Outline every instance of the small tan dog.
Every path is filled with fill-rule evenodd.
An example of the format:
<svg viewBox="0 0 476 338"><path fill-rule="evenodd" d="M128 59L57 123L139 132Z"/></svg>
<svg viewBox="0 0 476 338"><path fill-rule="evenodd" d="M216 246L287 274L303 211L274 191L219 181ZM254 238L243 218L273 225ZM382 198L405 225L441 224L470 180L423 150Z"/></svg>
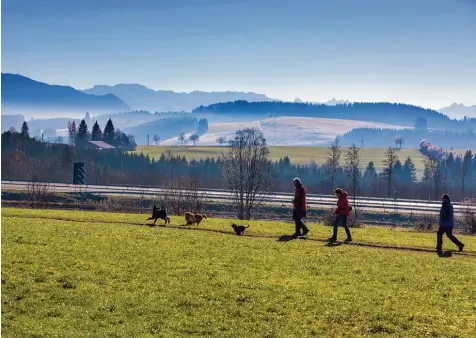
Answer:
<svg viewBox="0 0 476 338"><path fill-rule="evenodd" d="M202 220L203 219L208 219L206 215L202 214L196 214L189 212L187 212L183 215L185 215L186 225L190 225L195 224L198 226Z"/></svg>

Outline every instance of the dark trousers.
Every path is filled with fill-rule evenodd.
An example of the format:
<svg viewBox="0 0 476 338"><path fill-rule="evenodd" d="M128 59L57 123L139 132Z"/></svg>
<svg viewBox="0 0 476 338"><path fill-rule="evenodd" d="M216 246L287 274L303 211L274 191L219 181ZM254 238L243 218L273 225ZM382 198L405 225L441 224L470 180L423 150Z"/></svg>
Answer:
<svg viewBox="0 0 476 338"><path fill-rule="evenodd" d="M437 232L437 250L440 251L442 250L443 236L446 232L447 237L455 244L459 247L463 244L452 234L453 228L447 227L440 227Z"/></svg>
<svg viewBox="0 0 476 338"><path fill-rule="evenodd" d="M348 225L348 220L347 216L339 214L338 214L335 219L333 226L333 236L331 237L337 238L337 234L339 225L341 225L344 227L346 234L348 238L351 238L351 234L350 229Z"/></svg>
<svg viewBox="0 0 476 338"><path fill-rule="evenodd" d="M309 229L307 227L305 224L302 220L302 218L306 216L305 213L299 210L295 209L293 209L293 219L295 223L295 234L298 235L302 235L301 230L305 231Z"/></svg>

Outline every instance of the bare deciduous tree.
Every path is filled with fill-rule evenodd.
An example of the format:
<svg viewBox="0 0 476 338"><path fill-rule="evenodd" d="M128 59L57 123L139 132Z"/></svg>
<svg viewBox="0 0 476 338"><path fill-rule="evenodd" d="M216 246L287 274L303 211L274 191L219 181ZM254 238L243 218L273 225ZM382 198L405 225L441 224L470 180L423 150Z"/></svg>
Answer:
<svg viewBox="0 0 476 338"><path fill-rule="evenodd" d="M200 141L199 140L199 136L196 134L192 134L194 135L191 135L189 139L193 142L194 146L196 146L196 142Z"/></svg>
<svg viewBox="0 0 476 338"><path fill-rule="evenodd" d="M191 174L192 175L183 176L173 179L167 182L165 190L165 194L159 196L159 198L174 214L181 215L185 212L195 212L197 213L202 211L204 201L204 197L203 193L199 191L199 181L195 175Z"/></svg>
<svg viewBox="0 0 476 338"><path fill-rule="evenodd" d="M350 184L350 191L353 198L353 211L352 224L354 227L358 217L358 209L356 203L356 197L360 192L360 181L361 177L360 164L360 148L353 144L349 147L345 156L345 160L346 164L345 171L348 177Z"/></svg>
<svg viewBox="0 0 476 338"><path fill-rule="evenodd" d="M40 208L47 205L51 200L53 194L50 188L49 183L43 182L39 182L34 175L31 180L27 185L27 189L28 197L30 201L30 206L33 208Z"/></svg>
<svg viewBox="0 0 476 338"><path fill-rule="evenodd" d="M185 141L185 134L183 131L179 136L179 141L180 141L182 146L184 145Z"/></svg>
<svg viewBox="0 0 476 338"><path fill-rule="evenodd" d="M156 133L153 137L153 139L156 145L157 146L160 139L160 136L157 134Z"/></svg>
<svg viewBox="0 0 476 338"><path fill-rule="evenodd" d="M394 168L395 164L398 160L398 156L395 149L391 147L389 147L386 152L385 155L386 157L382 162L384 166L383 171L383 175L387 180L387 197L390 197L392 188L394 172Z"/></svg>
<svg viewBox="0 0 476 338"><path fill-rule="evenodd" d="M334 186L335 177L339 168L339 163L342 150L339 141L340 140L336 137L337 138L333 141L328 149L328 157L325 165L326 171L329 177L332 189Z"/></svg>
<svg viewBox="0 0 476 338"><path fill-rule="evenodd" d="M217 143L221 146L226 143L226 138L224 137L218 137L216 140Z"/></svg>
<svg viewBox="0 0 476 338"><path fill-rule="evenodd" d="M229 142L228 151L220 156L222 168L222 177L224 184L233 194L233 202L237 209L237 215L239 219L250 219L252 210L260 205L273 189L274 185L274 180L271 163L269 159L269 151L262 133L259 129L244 129L236 132L234 139Z"/></svg>
<svg viewBox="0 0 476 338"><path fill-rule="evenodd" d="M397 136L394 141L395 141L396 147L397 148L401 150L402 148L402 146L404 142L404 138L400 136Z"/></svg>
<svg viewBox="0 0 476 338"><path fill-rule="evenodd" d="M461 214L458 219L459 222L462 226L462 232L470 234L476 234L476 198L466 198L461 205L463 208Z"/></svg>
<svg viewBox="0 0 476 338"><path fill-rule="evenodd" d="M435 195L439 194L441 180L442 178L443 171L443 167L444 163L438 158L435 158L430 152L424 160L424 164L426 171L427 172L429 176L428 178L430 179L433 186Z"/></svg>

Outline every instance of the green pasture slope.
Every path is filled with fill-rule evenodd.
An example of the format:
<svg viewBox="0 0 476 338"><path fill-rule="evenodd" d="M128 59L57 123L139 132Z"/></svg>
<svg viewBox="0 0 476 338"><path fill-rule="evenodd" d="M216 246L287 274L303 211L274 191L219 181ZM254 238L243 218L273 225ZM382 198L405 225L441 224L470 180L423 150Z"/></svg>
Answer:
<svg viewBox="0 0 476 338"><path fill-rule="evenodd" d="M476 236L460 236L466 244L466 255L455 253L452 257L440 258L433 252L435 235L388 228L367 227L354 230L355 245L326 246L321 240L328 236L331 229L317 224L310 224L311 232L308 240L279 237L293 232L293 224L282 222L254 221L244 237L232 235L231 220L209 218L198 227L181 227L182 217L172 217L171 227L145 227L147 215L121 214L75 211L43 211L2 208L2 337L185 337L397 337L474 337L476 332ZM362 246L365 244L396 246L423 250L419 251Z"/></svg>
<svg viewBox="0 0 476 338"><path fill-rule="evenodd" d="M291 162L299 164L309 164L310 160L314 160L319 165L324 164L328 155L328 151L327 147L284 146L270 146L270 155L274 161L289 155ZM226 148L217 146L167 146L138 146L135 152L147 154L152 157L158 158L169 149L173 151L176 155L184 156L188 159L197 159L217 157ZM375 164L376 168L380 170L383 166L382 162L385 157L386 148L364 148L361 149L361 163L364 168L372 160ZM424 168L423 157L417 149L403 149L398 152L399 157L402 162L409 156L412 158L418 171L422 172ZM344 147L342 155L342 161L343 161L346 149Z"/></svg>

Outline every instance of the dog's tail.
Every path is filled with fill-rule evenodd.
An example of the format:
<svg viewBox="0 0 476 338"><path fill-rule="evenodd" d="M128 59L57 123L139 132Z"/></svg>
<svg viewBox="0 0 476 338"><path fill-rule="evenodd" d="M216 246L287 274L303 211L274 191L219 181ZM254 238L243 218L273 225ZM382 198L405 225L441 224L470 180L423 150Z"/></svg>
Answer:
<svg viewBox="0 0 476 338"><path fill-rule="evenodd" d="M151 217L146 220L153 220L154 218L155 217Z"/></svg>
<svg viewBox="0 0 476 338"><path fill-rule="evenodd" d="M250 225L246 226L243 228L249 228Z"/></svg>

